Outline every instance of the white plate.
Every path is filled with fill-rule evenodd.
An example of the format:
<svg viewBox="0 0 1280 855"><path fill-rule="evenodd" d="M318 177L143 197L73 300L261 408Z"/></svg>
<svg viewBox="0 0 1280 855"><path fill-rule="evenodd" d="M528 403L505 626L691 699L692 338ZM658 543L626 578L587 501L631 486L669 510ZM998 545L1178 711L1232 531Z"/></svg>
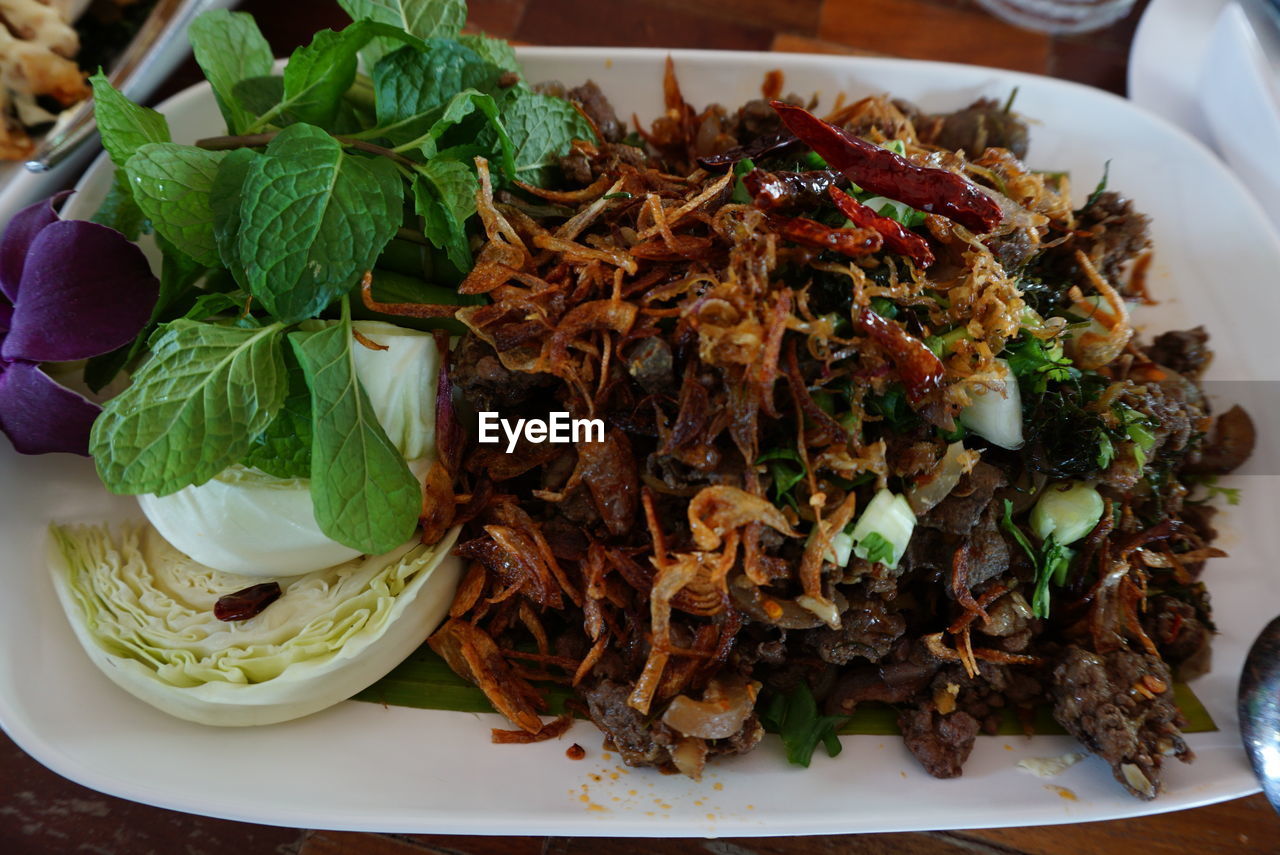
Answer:
<svg viewBox="0 0 1280 855"><path fill-rule="evenodd" d="M1190 737L1199 760L1169 769L1168 792L1151 804L1126 796L1101 762L1089 759L1049 782L1015 771L1017 759L1063 753L1074 745L1065 737L980 737L962 780L938 781L923 773L896 737L846 737L844 753L833 761L819 751L810 770L787 766L773 737L749 756L714 764L703 782L622 767L589 724L578 724L564 740L532 746L494 746L488 740L497 716L431 712L350 702L300 721L258 729L228 730L197 726L167 717L118 690L90 664L74 639L46 578L41 552L47 520L92 519L129 513L130 502L109 498L95 483L90 464L81 460L20 457L0 449L0 581L0 720L16 742L55 771L104 792L175 809L242 820L308 827L444 833L683 836L814 834L1058 823L1141 815L1239 797L1257 790L1239 746L1232 699L1245 646L1278 607L1274 508L1280 504L1280 484L1272 477L1241 478L1246 500L1222 525L1232 558L1211 562L1208 574L1221 626L1214 672L1194 684L1222 730ZM674 51L683 91L696 105L715 100L732 106L756 95L765 70L782 66L789 91L820 91L827 104L839 89L855 94L891 91L933 109L961 107L980 95L1002 98L1020 86L1019 108L1040 121L1033 128L1032 165L1071 171L1086 193L1110 158L1112 181L1154 215L1158 251L1150 285L1165 301L1147 316L1155 327L1203 322L1216 334L1215 377L1236 380L1277 380L1274 322L1280 315L1280 290L1274 287L1280 243L1254 226L1260 213L1236 179L1192 139L1116 97L1062 81L977 67L863 58ZM660 113L663 50L526 48L519 51L531 79L598 80L624 116ZM165 106L181 140L217 129L208 91L181 94ZM87 180L81 206L103 186L108 172L100 162ZM1274 435L1280 413L1255 409L1263 438ZM565 747L575 740L589 749L586 761L566 760ZM1254 471L1280 472L1264 454ZM1054 787L1070 788L1076 800L1062 797Z"/></svg>
<svg viewBox="0 0 1280 855"><path fill-rule="evenodd" d="M1199 85L1215 20L1228 0L1152 0L1139 23L1130 51L1128 78L1128 96L1136 103L1176 124L1206 144L1211 144L1212 137L1199 105Z"/></svg>

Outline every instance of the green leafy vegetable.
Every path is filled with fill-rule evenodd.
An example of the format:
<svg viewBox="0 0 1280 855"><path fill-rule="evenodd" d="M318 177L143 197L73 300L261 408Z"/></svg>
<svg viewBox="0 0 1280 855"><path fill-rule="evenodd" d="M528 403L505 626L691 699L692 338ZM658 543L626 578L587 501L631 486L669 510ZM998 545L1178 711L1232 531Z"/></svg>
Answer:
<svg viewBox="0 0 1280 855"><path fill-rule="evenodd" d="M125 171L121 168L117 168L114 173L113 180L106 196L92 218L93 222L115 229L131 240L137 240L146 225L146 218L137 204L130 189Z"/></svg>
<svg viewBox="0 0 1280 855"><path fill-rule="evenodd" d="M492 38L484 35L465 34L458 37L459 42L472 50L486 61L504 71L519 73L521 69L512 46L504 40Z"/></svg>
<svg viewBox="0 0 1280 855"><path fill-rule="evenodd" d="M789 692L773 694L760 719L768 731L779 734L782 739L788 762L808 768L817 744L823 744L830 757L838 756L842 747L837 733L845 718L819 715L817 704L807 683L802 680L797 687Z"/></svg>
<svg viewBox="0 0 1280 855"><path fill-rule="evenodd" d="M339 0L339 5L355 20L370 20L387 24L423 39L433 38L450 39L457 37L466 21L466 0Z"/></svg>
<svg viewBox="0 0 1280 855"><path fill-rule="evenodd" d="M240 462L245 466L255 467L271 475L281 478L308 478L311 470L311 447L313 439L311 403L311 395L301 368L293 354L287 350L285 358L288 375L288 393L278 414L261 434L254 438L246 455Z"/></svg>
<svg viewBox="0 0 1280 855"><path fill-rule="evenodd" d="M1065 584L1071 561L1075 555L1074 550L1057 543L1052 534L1046 539L1041 550L1036 550L1023 532L1012 520L1012 501L1005 499L1001 527L1012 536L1030 560L1035 570L1034 590L1031 604L1033 613L1039 618L1048 618L1050 614L1050 582L1059 585Z"/></svg>
<svg viewBox="0 0 1280 855"><path fill-rule="evenodd" d="M250 164L244 182L237 253L244 266L247 290L277 319L289 324L314 315L356 284L360 275L371 267L400 224L403 187L395 165L388 160L355 157L344 153L339 142L321 130L306 124L287 127L268 146L264 155Z"/></svg>
<svg viewBox="0 0 1280 855"><path fill-rule="evenodd" d="M90 79L94 94L94 112L103 146L117 167L123 167L138 148L146 144L170 142L171 137L167 122L158 112L132 103L113 87L104 74L100 72Z"/></svg>
<svg viewBox="0 0 1280 855"><path fill-rule="evenodd" d="M326 536L371 555L389 551L410 538L417 524L422 502L422 488L376 418L371 404L357 377L351 349L353 338L349 312L345 310L342 321L317 332L291 332L289 336L311 391L313 441L310 473L316 520Z"/></svg>
<svg viewBox="0 0 1280 855"><path fill-rule="evenodd" d="M228 153L219 165L209 192L209 202L213 223L214 238L221 263L243 287L245 281L245 270L239 252L239 237L241 225L241 191L249 171L261 155L252 149L238 149Z"/></svg>
<svg viewBox="0 0 1280 855"><path fill-rule="evenodd" d="M255 330L178 320L168 325L152 344L152 354L125 391L109 401L93 427L89 445L100 477L110 491L123 494L172 493L188 485L203 483L245 455L252 438L264 430L279 411L288 388L280 338L283 327L279 323Z"/></svg>
<svg viewBox="0 0 1280 855"><path fill-rule="evenodd" d="M445 251L451 263L464 273L471 268L471 253L465 229L465 222L475 210L475 193L478 188L478 181L470 169L457 161L443 160L431 160L416 178L414 185L415 210L423 219L423 234L438 248Z"/></svg>
<svg viewBox="0 0 1280 855"><path fill-rule="evenodd" d="M224 10L212 10L201 15L190 25L189 36L194 55L211 86L230 133L244 133L253 124L255 117L241 103L235 93L236 84L247 79L265 77L271 74L274 63L273 51L261 33L252 15Z"/></svg>
<svg viewBox="0 0 1280 855"><path fill-rule="evenodd" d="M1072 367L1072 362L1064 353L1060 343L1050 342L1029 334L1025 334L1006 345L1006 358L1010 369L1026 388L1029 393L1038 394L1043 393L1050 382L1063 382L1079 377L1081 372Z"/></svg>
<svg viewBox="0 0 1280 855"><path fill-rule="evenodd" d="M571 142L575 139L594 141L595 137L585 118L568 101L550 96L525 92L503 111L503 120L515 149L516 172L521 179L533 183L541 184L549 179L551 169L557 164L559 157L567 153Z"/></svg>
<svg viewBox="0 0 1280 855"><path fill-rule="evenodd" d="M1103 173L1098 183L1087 199L1084 206L1086 208L1092 206L1107 188L1109 179L1109 171L1111 160L1106 160Z"/></svg>
<svg viewBox="0 0 1280 855"><path fill-rule="evenodd" d="M785 503L798 509L798 504L793 492L794 487L805 479L806 471L802 458L794 448L777 448L765 452L757 458L757 463L767 463L773 482L774 501L778 504Z"/></svg>
<svg viewBox="0 0 1280 855"><path fill-rule="evenodd" d="M214 225L210 194L216 172L226 153L167 143L150 143L140 147L128 161L125 168L138 206L151 222L156 231L205 268L219 266L220 259L214 235Z"/></svg>
<svg viewBox="0 0 1280 855"><path fill-rule="evenodd" d="M1218 476L1199 476L1191 475L1184 478L1188 482L1196 484L1204 488L1205 494L1201 497L1193 498L1186 501L1191 504L1204 504L1216 497L1222 497L1229 506L1239 506L1241 499L1241 489L1222 486L1218 485Z"/></svg>
<svg viewBox="0 0 1280 855"><path fill-rule="evenodd" d="M414 140L428 131L453 97L467 89L487 94L496 91L502 70L482 58L469 48L455 41L435 39L428 41L425 51L406 46L382 59L372 71L377 119L384 136L398 144Z"/></svg>

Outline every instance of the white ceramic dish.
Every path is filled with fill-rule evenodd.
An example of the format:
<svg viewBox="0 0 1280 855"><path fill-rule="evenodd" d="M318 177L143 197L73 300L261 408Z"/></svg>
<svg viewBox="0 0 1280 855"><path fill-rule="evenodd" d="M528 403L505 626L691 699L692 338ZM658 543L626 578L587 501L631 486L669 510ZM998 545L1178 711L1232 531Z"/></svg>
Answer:
<svg viewBox="0 0 1280 855"><path fill-rule="evenodd" d="M1199 86L1215 21L1228 0L1152 0L1139 23L1130 51L1128 75L1128 95L1134 102L1172 122L1208 145L1213 140L1199 104Z"/></svg>
<svg viewBox="0 0 1280 855"><path fill-rule="evenodd" d="M774 739L746 757L714 764L702 782L622 767L617 757L601 752L599 733L581 723L563 740L531 746L494 746L488 740L497 716L422 711L351 702L299 721L256 729L218 730L171 719L116 689L83 655L55 599L40 556L47 520L100 519L133 513L130 502L111 498L97 486L87 460L20 457L0 449L0 581L0 722L20 745L58 773L111 794L175 809L242 820L308 827L442 833L682 836L809 834L1059 823L1132 816L1193 806L1249 794L1257 789L1242 754L1234 719L1234 687L1246 644L1280 606L1274 557L1280 550L1273 509L1280 503L1280 478L1238 477L1247 498L1224 519L1224 542L1233 557L1211 563L1208 575L1220 619L1214 672L1194 685L1222 730L1190 737L1198 762L1169 769L1168 792L1150 804L1126 796L1100 761L1086 760L1050 782L1015 771L1018 759L1060 754L1074 745L1065 737L981 737L961 780L939 781L924 774L896 737L845 737L843 755L833 760L819 752L809 770L787 766ZM1274 319L1280 316L1280 290L1269 286L1280 266L1280 242L1250 225L1260 220L1255 202L1213 156L1187 136L1114 96L1061 81L982 68L880 59L682 51L674 53L684 93L697 105L713 100L734 105L756 95L765 70L782 67L789 91L821 93L827 105L840 89L853 94L891 91L933 109L962 107L981 94L1001 98L1020 86L1019 108L1035 118L1031 162L1040 168L1069 169L1086 193L1111 158L1111 179L1154 215L1158 251L1150 285L1165 301L1142 317L1156 327L1205 323L1216 335L1215 377L1228 380L1276 380ZM597 80L624 115L660 113L663 50L530 48L520 50L530 79ZM208 91L193 90L164 105L181 140L220 130ZM89 174L74 205L83 214L102 190L109 172L101 162ZM1255 402L1262 437L1275 436L1280 414ZM586 761L566 760L565 747L576 740L589 750ZM1250 471L1277 473L1273 457L1262 454ZM1266 384L1236 383L1231 390L1266 388Z"/></svg>

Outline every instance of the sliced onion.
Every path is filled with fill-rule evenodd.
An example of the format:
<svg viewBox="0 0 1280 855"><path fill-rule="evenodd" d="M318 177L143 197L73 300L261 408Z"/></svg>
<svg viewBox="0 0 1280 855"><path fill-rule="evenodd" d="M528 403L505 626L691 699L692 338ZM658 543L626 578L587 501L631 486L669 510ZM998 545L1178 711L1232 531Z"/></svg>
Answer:
<svg viewBox="0 0 1280 855"><path fill-rule="evenodd" d="M1002 359L995 359L1001 378L989 387L971 392L971 403L960 412L959 420L965 427L996 445L1011 450L1021 448L1024 443L1021 400L1019 388L1006 361Z"/></svg>
<svg viewBox="0 0 1280 855"><path fill-rule="evenodd" d="M907 490L906 497L912 509L918 516L925 513L946 498L954 489L966 472L970 471L980 458L979 451L966 451L961 440L949 445L943 457L931 472L919 479Z"/></svg>
<svg viewBox="0 0 1280 855"><path fill-rule="evenodd" d="M700 780L705 764L708 751L706 743L703 739L688 737L679 740L671 750L672 760L678 771L695 781Z"/></svg>
<svg viewBox="0 0 1280 855"><path fill-rule="evenodd" d="M722 682L712 679L708 685L701 701L696 701L683 694L674 698L663 715L663 723L684 735L704 739L720 739L729 737L740 731L744 723L753 710L759 683L743 681Z"/></svg>

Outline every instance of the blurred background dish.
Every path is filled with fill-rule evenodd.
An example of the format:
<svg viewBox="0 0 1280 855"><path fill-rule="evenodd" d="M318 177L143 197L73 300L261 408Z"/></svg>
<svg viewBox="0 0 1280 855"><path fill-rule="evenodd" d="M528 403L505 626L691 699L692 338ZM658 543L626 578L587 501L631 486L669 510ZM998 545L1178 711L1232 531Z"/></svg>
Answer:
<svg viewBox="0 0 1280 855"><path fill-rule="evenodd" d="M127 96L144 102L191 52L184 32L191 16L180 17L180 13L234 5L235 0L52 0L48 4L34 0L13 0L4 4L0 35L0 222L32 202L72 183L97 150L95 145L82 145L67 151L55 168L39 172L24 170L22 162L37 152L42 134L65 128L90 92L85 77L101 68L112 69L127 59L132 72L118 83ZM128 54L135 39L147 39L147 47ZM169 26L146 26L151 15L169 22Z"/></svg>
<svg viewBox="0 0 1280 855"><path fill-rule="evenodd" d="M1065 34L1089 32L1111 25L1126 15L1135 6L1135 0L978 0L979 5L1002 19L1026 28L1056 34Z"/></svg>

